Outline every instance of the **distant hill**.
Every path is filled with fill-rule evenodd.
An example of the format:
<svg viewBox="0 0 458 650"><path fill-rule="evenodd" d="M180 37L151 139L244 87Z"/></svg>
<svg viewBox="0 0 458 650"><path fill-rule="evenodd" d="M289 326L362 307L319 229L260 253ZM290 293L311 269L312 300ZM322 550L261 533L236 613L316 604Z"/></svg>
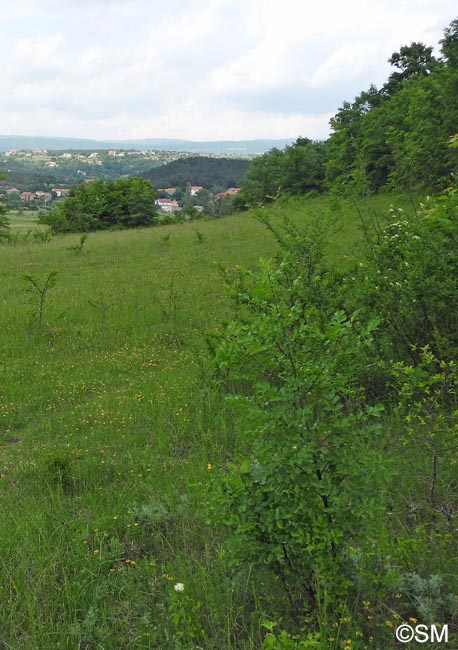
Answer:
<svg viewBox="0 0 458 650"><path fill-rule="evenodd" d="M201 156L195 156L176 160L162 166L143 173L142 175L152 181L154 188L179 187L185 187L188 182L194 185L202 185L205 189L216 190L237 186L250 165L250 161L241 159L225 158L213 158Z"/></svg>
<svg viewBox="0 0 458 650"><path fill-rule="evenodd" d="M294 139L284 139L278 140L264 139L240 141L205 141L201 142L175 139L144 139L120 141L107 140L103 141L87 139L56 137L38 136L0 135L0 152L10 150L37 149L65 150L74 149L83 150L87 149L96 150L109 149L175 151L197 153L216 153L230 155L243 155L263 153L275 147L282 148L293 143Z"/></svg>

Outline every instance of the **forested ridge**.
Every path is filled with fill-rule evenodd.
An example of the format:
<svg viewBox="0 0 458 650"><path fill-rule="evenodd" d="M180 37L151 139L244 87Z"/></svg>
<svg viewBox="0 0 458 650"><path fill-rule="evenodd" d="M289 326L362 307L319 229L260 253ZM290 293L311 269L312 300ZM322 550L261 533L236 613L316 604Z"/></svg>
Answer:
<svg viewBox="0 0 458 650"><path fill-rule="evenodd" d="M144 172L143 176L151 180L155 189L161 188L174 187L186 188L186 184L200 185L209 190L224 190L230 187L237 186L250 165L250 160L230 158L214 158L202 156L195 156L187 158L175 160L164 166Z"/></svg>

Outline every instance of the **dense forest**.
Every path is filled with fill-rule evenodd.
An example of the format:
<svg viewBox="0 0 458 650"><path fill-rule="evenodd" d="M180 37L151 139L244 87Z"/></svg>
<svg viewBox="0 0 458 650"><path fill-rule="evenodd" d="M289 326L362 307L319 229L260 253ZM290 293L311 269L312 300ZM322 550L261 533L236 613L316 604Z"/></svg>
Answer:
<svg viewBox="0 0 458 650"><path fill-rule="evenodd" d="M153 169L143 174L147 178L151 180L155 189L161 188L174 187L186 188L189 183L202 186L206 189L216 191L225 190L229 187L235 187L239 185L241 179L251 164L249 160L230 158L213 158L201 156L176 160L159 168Z"/></svg>
<svg viewBox="0 0 458 650"><path fill-rule="evenodd" d="M243 192L236 199L240 207L271 200L280 193L289 194L301 194L311 190L368 193L391 187L402 188L411 193L417 191L436 191L444 188L458 165L458 151L449 146L458 130L458 19L454 19L444 31L440 44L440 57L435 57L431 46L416 42L402 47L389 58L393 71L381 89L373 85L359 94L353 101L345 101L331 121L332 132L327 142L313 142L303 137L284 150L274 149L256 159L242 181Z"/></svg>

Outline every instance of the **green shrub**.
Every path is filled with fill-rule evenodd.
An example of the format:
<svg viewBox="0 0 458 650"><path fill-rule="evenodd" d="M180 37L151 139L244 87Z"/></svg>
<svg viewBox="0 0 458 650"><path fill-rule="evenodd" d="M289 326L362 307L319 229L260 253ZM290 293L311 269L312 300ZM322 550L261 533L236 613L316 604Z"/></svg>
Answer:
<svg viewBox="0 0 458 650"><path fill-rule="evenodd" d="M355 293L359 304L365 306L369 317L377 317L381 322L379 330L379 350L385 358L419 361L418 350L427 346L441 358L453 359L458 351L458 245L458 189L452 188L438 197L428 199L417 216L409 216L401 211L391 210L389 223L382 229L369 254L368 264L361 268L356 281Z"/></svg>
<svg viewBox="0 0 458 650"><path fill-rule="evenodd" d="M247 454L221 479L222 486L212 505L218 519L228 529L230 543L238 559L272 571L288 594L296 611L320 607L327 611L343 612L351 583L345 575L347 554L352 546L374 543L383 510L378 491L386 466L378 449L380 409L365 405L363 388L358 382L376 323L360 324L357 313L348 315L341 310L331 313L335 299L332 282L320 263L322 243L316 233L289 230L283 236L283 249L276 264L265 263L260 276L238 274L233 291L240 307L238 317L227 326L216 353L216 363L234 404L240 404L239 431L246 442Z"/></svg>

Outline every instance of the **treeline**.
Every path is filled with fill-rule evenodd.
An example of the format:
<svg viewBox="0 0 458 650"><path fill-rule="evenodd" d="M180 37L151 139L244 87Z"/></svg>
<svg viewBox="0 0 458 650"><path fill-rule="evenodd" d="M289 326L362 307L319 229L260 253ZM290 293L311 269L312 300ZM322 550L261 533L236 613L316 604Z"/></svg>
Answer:
<svg viewBox="0 0 458 650"><path fill-rule="evenodd" d="M332 132L327 142L321 143L299 138L294 145L282 151L275 149L254 160L242 182L242 192L237 198L238 206L251 205L271 199L281 192L287 194L303 194L311 190L319 191L330 190L368 192L378 191L386 186L414 190L433 191L443 188L458 165L458 151L449 146L458 129L458 19L454 19L444 31L444 35L440 42L440 57L434 57L432 47L414 42L392 54L389 60L394 69L387 81L380 89L372 85L351 102L345 101L331 121Z"/></svg>
<svg viewBox="0 0 458 650"><path fill-rule="evenodd" d="M258 157L253 161L241 182L242 191L236 198L234 202L237 207L241 208L247 205L253 205L265 201L273 200L281 192L293 195L305 194L310 191L321 191L324 186L325 177L326 147L325 143L299 137L294 144L282 150L275 148L269 152Z"/></svg>
<svg viewBox="0 0 458 650"><path fill-rule="evenodd" d="M156 195L150 182L145 179L134 177L115 181L97 180L90 183L81 183L75 188L71 189L68 197L43 214L41 222L50 226L54 232L83 232L116 228L140 227L154 224L157 220L157 210L155 204Z"/></svg>
<svg viewBox="0 0 458 650"><path fill-rule="evenodd" d="M222 158L215 158L199 156L176 160L159 168L141 174L152 182L155 188L163 188L172 187L185 188L189 183L193 185L201 185L208 190L219 191L238 186L242 177L247 171L250 165L249 160Z"/></svg>
<svg viewBox="0 0 458 650"><path fill-rule="evenodd" d="M411 43L392 55L389 61L395 69L380 90L373 86L359 95L352 103L346 101L331 121L333 132L327 143L327 161L326 179L328 185L344 187L349 185L376 191L389 183L409 189L418 188L429 190L441 189L446 178L456 169L458 161L457 152L448 146L451 138L458 130L458 19L454 19L444 31L444 35L440 42L440 58L432 55L433 48L420 43Z"/></svg>

